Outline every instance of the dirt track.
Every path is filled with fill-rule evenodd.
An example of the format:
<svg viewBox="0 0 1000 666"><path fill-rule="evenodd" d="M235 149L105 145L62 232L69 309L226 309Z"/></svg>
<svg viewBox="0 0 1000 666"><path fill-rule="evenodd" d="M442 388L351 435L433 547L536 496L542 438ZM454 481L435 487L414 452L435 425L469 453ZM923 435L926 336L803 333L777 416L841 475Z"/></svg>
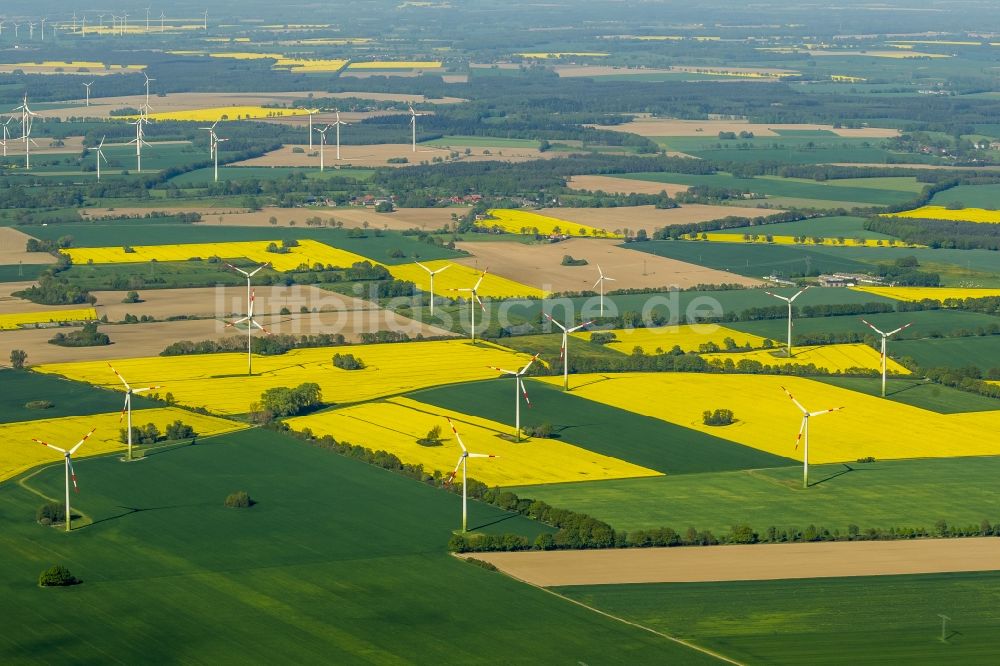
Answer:
<svg viewBox="0 0 1000 666"><path fill-rule="evenodd" d="M491 273L548 291L559 292L573 292L593 290L599 265L606 275L616 280L607 284L607 290L632 288L687 287L702 284L736 283L746 285L760 285L760 281L729 273L619 247L621 241L596 239L571 239L560 243L527 245L514 242L466 242L457 244L460 249L470 252L473 256L455 261L480 270L489 267ZM577 259L587 259L588 266L562 266L561 259L568 254Z"/></svg>
<svg viewBox="0 0 1000 666"><path fill-rule="evenodd" d="M540 586L763 580L888 575L1000 570L1000 539L988 538L934 539L885 542L881 541L668 548L502 553L471 553L465 556L488 561L515 578Z"/></svg>

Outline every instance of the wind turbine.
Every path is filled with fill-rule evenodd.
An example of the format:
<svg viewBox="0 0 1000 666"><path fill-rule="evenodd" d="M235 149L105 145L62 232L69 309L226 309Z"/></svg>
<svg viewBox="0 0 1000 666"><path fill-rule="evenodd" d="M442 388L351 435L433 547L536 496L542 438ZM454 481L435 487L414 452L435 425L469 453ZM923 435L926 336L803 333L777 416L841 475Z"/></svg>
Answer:
<svg viewBox="0 0 1000 666"><path fill-rule="evenodd" d="M792 303L803 293L811 287L807 286L791 297L786 297L767 291L765 293L786 302L788 306L787 344L787 357L792 358Z"/></svg>
<svg viewBox="0 0 1000 666"><path fill-rule="evenodd" d="M164 32L165 13L161 11L160 22L160 33Z"/></svg>
<svg viewBox="0 0 1000 666"><path fill-rule="evenodd" d="M913 321L890 332L884 332L877 328L866 320L861 319L866 325L881 336L881 373L882 377L881 390L881 396L884 398L886 394L887 356L887 339L892 336L911 326Z"/></svg>
<svg viewBox="0 0 1000 666"><path fill-rule="evenodd" d="M232 327L247 321L248 351L248 375L252 375L252 362L251 349L252 331L254 327L262 330L265 334L269 334L267 330L254 319L254 307L255 295L254 291L251 287L251 278L270 264L262 264L252 271L248 272L227 263L226 265L245 276L247 280L247 292L248 312L247 316L233 322L225 324L228 327Z"/></svg>
<svg viewBox="0 0 1000 666"><path fill-rule="evenodd" d="M506 370L495 366L488 366L505 375L509 375L515 377L515 442L521 442L520 414L520 398L522 394L526 403L530 409L531 404L522 378L533 363L538 357L537 353L521 370L517 371Z"/></svg>
<svg viewBox="0 0 1000 666"><path fill-rule="evenodd" d="M86 35L86 15L82 15L81 28L81 37L85 37ZM43 40L44 38L44 32L43 34Z"/></svg>
<svg viewBox="0 0 1000 666"><path fill-rule="evenodd" d="M498 456L488 454L472 453L467 450L453 422L448 418L449 424L462 450L458 463L453 471L445 483L450 485L454 480L460 467L461 468L463 477L462 486L462 533L467 532L467 462L468 458L494 458Z"/></svg>
<svg viewBox="0 0 1000 666"><path fill-rule="evenodd" d="M207 25L208 11L206 10L203 12L204 16L204 24L203 26L205 31L207 31Z"/></svg>
<svg viewBox="0 0 1000 666"><path fill-rule="evenodd" d="M2 125L3 135L3 139L2 143L3 151L3 157L7 157L7 141L9 137L9 124L14 121L14 117L12 116L7 119L7 121Z"/></svg>
<svg viewBox="0 0 1000 666"><path fill-rule="evenodd" d="M141 147L144 145L151 147L145 140L144 135L143 125L149 122L143 114L133 123L128 123L136 126L136 138L128 143L136 143L137 173L141 173Z"/></svg>
<svg viewBox="0 0 1000 666"><path fill-rule="evenodd" d="M432 270L419 262L416 262L418 266L425 270L429 274L430 284L430 314L432 318L434 315L434 276L438 273L442 272L452 265L448 264L436 270Z"/></svg>
<svg viewBox="0 0 1000 666"><path fill-rule="evenodd" d="M320 148L319 152L320 160L320 171L323 172L324 170L324 165L325 143L326 132L330 129L330 125L328 125L322 129L318 128L314 130L319 133L321 137L320 140Z"/></svg>
<svg viewBox="0 0 1000 666"><path fill-rule="evenodd" d="M45 27L45 22L47 21L47 17L40 19L41 40L44 41Z"/></svg>
<svg viewBox="0 0 1000 666"><path fill-rule="evenodd" d="M89 107L90 105L90 99L91 87L95 81L89 83L85 83L81 84L86 88L86 106Z"/></svg>
<svg viewBox="0 0 1000 666"><path fill-rule="evenodd" d="M214 130L220 121L217 121L210 127L199 128L208 131L210 134L210 154L214 160L214 181L218 183L218 157L219 149L218 144L229 139L220 139L216 134Z"/></svg>
<svg viewBox="0 0 1000 666"><path fill-rule="evenodd" d="M68 450L50 444L38 439L32 437L33 441L60 452L64 454L65 468L65 505L66 503L65 529L68 533L71 529L70 481L72 480L72 484L75 491L79 493L75 472L72 466L71 457L93 433L96 429L95 427L81 439L78 443Z"/></svg>
<svg viewBox="0 0 1000 666"><path fill-rule="evenodd" d="M568 328L553 318L549 314L545 313L545 317L551 322L557 326L562 330L562 340L560 356L563 363L564 375L564 391L569 391L568 376L568 335L584 328L594 322L588 321L572 328Z"/></svg>
<svg viewBox="0 0 1000 666"><path fill-rule="evenodd" d="M29 32L29 40L33 40L33 35L34 29L36 24L33 22L28 22Z"/></svg>
<svg viewBox="0 0 1000 666"><path fill-rule="evenodd" d="M148 33L149 31L149 22L150 18L149 14L150 10L150 7L146 7L145 10L145 32Z"/></svg>
<svg viewBox="0 0 1000 666"><path fill-rule="evenodd" d="M120 17L122 20L120 24L120 35L125 36L127 29L127 19L129 15L126 13L122 13L124 14Z"/></svg>
<svg viewBox="0 0 1000 666"><path fill-rule="evenodd" d="M604 275L600 266L598 263L599 276L598 280L595 282L594 287L600 286L600 314L603 315L604 311L604 281L615 281L615 279Z"/></svg>
<svg viewBox="0 0 1000 666"><path fill-rule="evenodd" d="M19 33L19 24L15 22L16 23L13 23L15 34L15 39L18 37Z"/></svg>
<svg viewBox="0 0 1000 666"><path fill-rule="evenodd" d="M27 95L25 92L22 105L13 110L22 112L22 139L25 144L25 168L30 170L30 146L34 141L30 136L32 125L32 116L39 115L30 110L27 99Z"/></svg>
<svg viewBox="0 0 1000 666"><path fill-rule="evenodd" d="M72 17L73 24L72 22L72 25L73 33L75 33L77 29L77 16L75 10Z"/></svg>
<svg viewBox="0 0 1000 666"><path fill-rule="evenodd" d="M97 181L100 182L101 174L101 160L107 163L106 157L104 155L102 150L106 137L102 135L102 139L96 150L96 163Z"/></svg>
<svg viewBox="0 0 1000 666"><path fill-rule="evenodd" d="M427 114L416 113L411 105L409 105L409 111L411 115L410 123L412 128L412 150L415 154L416 150L416 118Z"/></svg>
<svg viewBox="0 0 1000 666"><path fill-rule="evenodd" d="M481 275L478 280L472 288L451 289L451 291L470 292L469 300L470 308L471 338L472 343L474 344L476 331L475 326L475 306L478 302L484 313L486 310L478 294L478 289L487 273L488 267Z"/></svg>
<svg viewBox="0 0 1000 666"><path fill-rule="evenodd" d="M307 109L308 120L309 150L311 151L313 148L313 116L320 111L317 109Z"/></svg>
<svg viewBox="0 0 1000 666"><path fill-rule="evenodd" d="M339 160L341 159L341 155L340 148L341 144L340 135L340 127L343 125L349 125L349 123L341 121L340 117L339 110L336 110L336 120L333 124L336 128L336 159Z"/></svg>
<svg viewBox="0 0 1000 666"><path fill-rule="evenodd" d="M145 78L145 110L147 114L152 109L149 105L149 85L151 81L155 81L157 79L151 78L146 73L144 70L143 74Z"/></svg>
<svg viewBox="0 0 1000 666"><path fill-rule="evenodd" d="M796 406L802 413L802 420L796 442L795 448L797 449L800 442L803 442L803 488L808 490L809 456L809 419L817 416L844 409L844 407L837 407L815 412L810 412L802 406L784 386L781 387Z"/></svg>
<svg viewBox="0 0 1000 666"><path fill-rule="evenodd" d="M133 394L143 393L154 389L161 388L160 386L154 386L143 388L133 389L119 372L109 363L109 366L125 387L125 399L123 409L120 417L119 426L127 413L127 452L126 461L132 461L132 410L131 399Z"/></svg>
<svg viewBox="0 0 1000 666"><path fill-rule="evenodd" d="M3 31L3 26L5 23L4 21L0 20L0 37L2 37Z"/></svg>

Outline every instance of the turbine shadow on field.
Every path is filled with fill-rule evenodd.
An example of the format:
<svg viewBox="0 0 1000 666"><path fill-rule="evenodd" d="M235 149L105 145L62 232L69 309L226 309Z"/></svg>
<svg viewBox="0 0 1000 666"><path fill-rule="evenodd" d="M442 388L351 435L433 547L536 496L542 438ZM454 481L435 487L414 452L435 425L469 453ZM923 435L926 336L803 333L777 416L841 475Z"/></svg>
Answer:
<svg viewBox="0 0 1000 666"><path fill-rule="evenodd" d="M469 527L470 531L474 531L482 529L488 527L519 517L519 514L510 513L510 514L500 517L492 521L472 526Z"/></svg>
<svg viewBox="0 0 1000 666"><path fill-rule="evenodd" d="M823 478L809 484L810 487L817 486L821 484L832 480L836 478L857 470L846 464L843 464L844 469L833 473Z"/></svg>
<svg viewBox="0 0 1000 666"><path fill-rule="evenodd" d="M87 527L91 527L101 523L117 520L134 514L144 512L181 508L184 506L197 506L195 505L177 505L153 507L130 507L118 505L117 508L125 510L121 513L96 520L90 523Z"/></svg>
<svg viewBox="0 0 1000 666"><path fill-rule="evenodd" d="M157 448L157 450L145 453L142 458L149 458L185 449L189 447L197 445L197 436L190 441L190 442Z"/></svg>

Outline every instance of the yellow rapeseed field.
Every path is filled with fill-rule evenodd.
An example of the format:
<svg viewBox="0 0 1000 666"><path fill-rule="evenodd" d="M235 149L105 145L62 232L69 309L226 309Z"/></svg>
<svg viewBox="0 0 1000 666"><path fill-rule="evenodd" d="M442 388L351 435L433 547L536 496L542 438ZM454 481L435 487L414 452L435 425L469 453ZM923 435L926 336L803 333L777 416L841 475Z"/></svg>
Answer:
<svg viewBox="0 0 1000 666"><path fill-rule="evenodd" d="M97 61L43 61L41 62L26 62L7 64L0 64L0 70L20 69L28 73L42 73L36 70L53 71L57 69L63 69L65 73L75 73L71 70L85 69L90 70L105 70L118 72L123 71L140 71L146 68L146 65L130 64L131 65L107 64Z"/></svg>
<svg viewBox="0 0 1000 666"><path fill-rule="evenodd" d="M830 76L831 80L838 82L858 83L862 83L867 81L867 79L862 77L847 75L837 75L835 74Z"/></svg>
<svg viewBox="0 0 1000 666"><path fill-rule="evenodd" d="M4 480L42 463L49 462L61 462L63 454L33 442L33 437L65 449L72 447L94 427L95 432L73 457L77 459L115 451L124 451L125 445L119 442L120 412L79 416L0 424L0 480ZM178 419L192 426L199 436L208 436L244 429L244 425L228 420L198 414L175 408L155 408L133 411L133 425L143 425L153 422L162 433L167 425Z"/></svg>
<svg viewBox="0 0 1000 666"><path fill-rule="evenodd" d="M743 234L735 233L700 233L694 232L690 235L692 239L731 243L784 244L793 244L816 245L815 238L810 236L805 237L804 242L788 235L771 235L769 241L767 232L757 232L756 227L753 233L748 232L750 239ZM869 247L884 246L895 246L920 247L914 244L908 244L896 239L857 239L849 237L844 237L844 243L840 243L837 237L821 237L821 245L838 246L865 246Z"/></svg>
<svg viewBox="0 0 1000 666"><path fill-rule="evenodd" d="M686 352L691 351L698 352L701 344L714 343L725 349L725 338L732 338L740 347L748 343L752 347L763 346L764 338L713 324L697 324L695 325L681 325L646 328L615 329L600 332L616 334L617 341L606 344L607 347L630 355L635 347L641 347L646 354L653 354L658 349L669 351L676 345ZM590 340L591 331L581 331L570 335L583 340Z"/></svg>
<svg viewBox="0 0 1000 666"><path fill-rule="evenodd" d="M975 222L982 223L1000 223L1000 211L977 208L950 209L942 206L928 205L915 209L894 213L885 213L881 216L890 217L917 218Z"/></svg>
<svg viewBox="0 0 1000 666"><path fill-rule="evenodd" d="M561 439L528 439L516 444L509 437L512 431L510 426L403 398L394 398L384 402L370 403L289 419L287 424L297 431L308 427L317 435L330 434L339 440L391 452L406 463L423 465L427 471L439 470L444 474L453 470L462 451L449 428L446 417L452 417L469 451L497 455L494 459L470 459L468 475L489 485L505 486L603 480L619 478L661 476L659 472L590 451ZM441 446L423 446L417 443L436 425L442 429Z"/></svg>
<svg viewBox="0 0 1000 666"><path fill-rule="evenodd" d="M442 67L442 62L438 61L361 61L359 62L352 62L346 69L353 70L380 69L434 69Z"/></svg>
<svg viewBox="0 0 1000 666"><path fill-rule="evenodd" d="M76 322L97 320L98 316L94 308L77 308L71 309L35 312L0 314L0 330L13 330L25 326L56 322Z"/></svg>
<svg viewBox="0 0 1000 666"><path fill-rule="evenodd" d="M920 287L853 287L852 289L890 298L901 301L921 301L926 299L942 301L950 299L962 300L969 298L980 298L1000 296L1000 289L994 288L921 287Z"/></svg>
<svg viewBox="0 0 1000 666"><path fill-rule="evenodd" d="M548 235L561 233L573 236L621 237L605 230L553 217L542 215L528 211L512 209L493 209L488 212L494 219L481 220L478 224L485 227L499 227L508 233L537 233Z"/></svg>
<svg viewBox="0 0 1000 666"><path fill-rule="evenodd" d="M222 120L232 120L270 118L302 115L306 115L306 110L295 108L273 108L257 106L231 106L152 113L147 116L152 120L170 120L183 121L214 122ZM134 118L134 116L123 116L123 118Z"/></svg>
<svg viewBox="0 0 1000 666"><path fill-rule="evenodd" d="M254 376L246 376L247 360L245 353L236 353L119 359L111 362L134 385L163 385L179 404L191 407L204 407L214 413L227 415L247 413L251 403L259 400L262 392L273 387L294 387L305 382L316 382L321 386L324 402L340 404L361 402L444 384L492 378L497 374L489 366L520 367L531 357L483 341L473 345L465 340L441 341L298 349L276 356L255 356L253 362ZM121 387L104 360L34 366L38 372L60 375L115 390ZM332 356L336 353L353 353L367 365L364 370L348 371L333 367Z"/></svg>
<svg viewBox="0 0 1000 666"><path fill-rule="evenodd" d="M468 296L467 294L457 293L450 290L473 287L482 273L471 267L443 260L420 262L433 271L450 264L451 267L435 275L434 282L435 295L451 298ZM522 297L546 297L549 293L537 288L522 284L497 275L487 274L480 287L479 293L481 297L499 298ZM420 290L427 291L430 287L430 281L427 272L417 264L386 265L395 279L413 281Z"/></svg>
<svg viewBox="0 0 1000 666"><path fill-rule="evenodd" d="M793 348L793 356L791 360L784 356L784 349L760 349L747 352L719 353L702 354L704 358L711 363L724 364L727 359L737 363L743 359L748 359L758 361L765 365L777 366L814 364L817 368L825 368L831 372L844 371L854 368L864 368L872 370L881 370L881 354L869 346L862 343L843 344L799 346ZM887 368L889 373L906 375L911 373L905 368L888 357Z"/></svg>
<svg viewBox="0 0 1000 666"><path fill-rule="evenodd" d="M292 58L281 56L272 67L275 69L285 69L295 72L337 72L343 69L349 61L345 59L314 59Z"/></svg>
<svg viewBox="0 0 1000 666"><path fill-rule="evenodd" d="M633 373L618 375L577 375L575 395L687 427L767 452L801 460L802 450L794 447L802 415L780 388L785 385L806 408L814 411L843 406L845 410L816 418L810 426L810 461L816 463L850 462L866 456L884 459L986 455L1000 455L1000 411L953 414L940 414L803 378L783 376L670 373ZM732 409L738 422L722 428L703 425L702 411L718 408ZM539 380L558 385L562 378L549 377Z"/></svg>
<svg viewBox="0 0 1000 666"><path fill-rule="evenodd" d="M61 251L70 256L74 264L101 263L137 263L148 262L154 259L159 262L172 261L184 261L197 257L203 259L216 256L226 259L241 257L260 263L269 263L278 271L294 270L304 263L311 266L317 263L339 267L348 267L357 262L366 261L365 257L333 247L317 241L305 239L300 241L298 246L290 248L288 253L268 253L266 249L271 242L281 246L281 239L270 241L239 241L220 243L202 243L146 246L131 246L132 252L125 252L124 247L70 248Z"/></svg>

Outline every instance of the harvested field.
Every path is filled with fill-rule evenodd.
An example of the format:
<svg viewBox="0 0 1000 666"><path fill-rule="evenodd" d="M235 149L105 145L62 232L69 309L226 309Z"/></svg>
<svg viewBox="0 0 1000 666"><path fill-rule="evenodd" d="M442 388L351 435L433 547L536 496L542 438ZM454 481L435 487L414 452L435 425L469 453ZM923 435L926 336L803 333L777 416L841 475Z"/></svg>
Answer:
<svg viewBox="0 0 1000 666"><path fill-rule="evenodd" d="M986 538L926 539L910 541L873 541L715 546L711 547L657 548L507 553L471 553L465 556L488 561L515 578L540 586L721 581L843 577L996 570L1000 567L1000 539Z"/></svg>
<svg viewBox="0 0 1000 666"><path fill-rule="evenodd" d="M632 193L656 195L665 190L670 197L682 192L686 192L691 186L638 180L608 176L584 175L570 177L567 184L570 188L591 191L603 191L610 194L628 194Z"/></svg>
<svg viewBox="0 0 1000 666"><path fill-rule="evenodd" d="M458 145L442 148L422 144L418 144L417 151L413 152L411 144L341 145L341 160L336 160L336 147L328 143L326 147L325 162L328 168L343 167L403 167L430 160L435 157L447 158L452 150L462 152L466 146ZM232 166L259 166L310 167L319 168L318 142L310 155L308 147L288 145L259 157L235 163ZM476 146L471 148L471 155L461 155L460 161L501 161L516 162L556 157L566 154L552 151L541 152L534 148L486 147ZM407 163L388 163L389 158L407 158ZM295 147L304 148L306 152L297 153L292 151ZM492 154L483 154L487 150Z"/></svg>
<svg viewBox="0 0 1000 666"><path fill-rule="evenodd" d="M15 265L21 262L25 264L51 264L56 262L56 258L47 252L34 252L30 253L25 251L26 243L31 237L16 229L9 227L0 227L0 265Z"/></svg>
<svg viewBox="0 0 1000 666"><path fill-rule="evenodd" d="M458 243L458 248L470 252L473 256L455 260L456 263L481 268L489 266L492 273L552 292L576 292L593 289L598 263L606 275L616 279L608 289L649 288L676 286L683 288L701 284L737 283L750 286L763 284L760 281L679 261L633 251L620 245L620 241L597 239L571 239L560 243L526 245L512 242ZM577 259L587 259L589 266L561 266L561 259L568 254Z"/></svg>
<svg viewBox="0 0 1000 666"><path fill-rule="evenodd" d="M244 328L226 328L222 320L203 319L121 325L104 325L100 330L108 334L112 341L111 345L94 347L70 348L47 344L55 332L50 329L7 331L0 334L0 358L6 359L11 349L24 349L28 354L28 362L32 364L114 359L156 356L171 343L183 340L199 341L247 334ZM285 315L272 314L255 318L272 334L312 335L342 333L349 342L359 342L361 333L382 330L404 331L411 336L421 333L425 336L451 336L449 332L382 310L361 309L335 312ZM64 332L74 329L60 328Z"/></svg>
<svg viewBox="0 0 1000 666"><path fill-rule="evenodd" d="M243 93L198 93L194 92L172 93L163 97L156 97L150 100L154 112L172 112L224 106L258 106L291 104L295 99L303 99L311 95L322 97L328 93L302 91L297 92ZM141 94L127 96L91 98L90 107L86 106L82 98L78 100L78 106L55 109L42 110L38 112L39 116L63 118L76 117L108 117L111 110L129 107L137 108L145 102L145 96ZM156 89L154 84L151 92L155 93Z"/></svg>
<svg viewBox="0 0 1000 666"><path fill-rule="evenodd" d="M84 148L82 136L73 136L62 139L63 146L54 145L55 139L46 138L40 137L36 139L37 145L32 145L31 152L32 156L42 155L69 154L79 155ZM9 138L8 152L8 156L12 157L24 154L23 143L18 141L13 137ZM108 146L114 145L108 142Z"/></svg>
<svg viewBox="0 0 1000 666"><path fill-rule="evenodd" d="M209 223L208 216L213 216L223 214L227 215L239 213L246 213L250 209L227 206L216 208L201 206L192 206L189 202L165 200L155 201L150 200L149 207L83 208L77 210L83 220L95 221L99 218L109 216L144 216L154 212L163 212L168 214L191 213L198 213L207 219L202 223ZM143 219L135 219L136 224L143 224Z"/></svg>
<svg viewBox="0 0 1000 666"><path fill-rule="evenodd" d="M541 214L580 224L611 230L628 228L632 233L644 228L650 236L656 229L669 226L699 222L731 216L743 216L753 218L764 217L781 211L774 209L767 209L696 204L686 204L680 207L669 209L658 209L651 205L643 206L606 208L570 208L566 207L543 209L536 211Z"/></svg>
<svg viewBox="0 0 1000 666"><path fill-rule="evenodd" d="M744 131L753 132L756 137L775 137L780 136L774 130L826 130L842 137L867 138L882 138L898 136L898 131L894 129L876 128L847 129L835 128L831 125L809 124L758 124L741 121L715 120L685 120L650 118L641 118L621 125L603 126L594 126L601 129L626 132L653 137L666 136L715 137L721 131L738 133Z"/></svg>
<svg viewBox="0 0 1000 666"><path fill-rule="evenodd" d="M0 314L42 312L64 309L77 309L79 305L67 305L63 306L38 304L13 296L12 294L32 286L36 282L30 281L14 282L0 283Z"/></svg>
<svg viewBox="0 0 1000 666"><path fill-rule="evenodd" d="M148 289L139 291L142 303L121 303L128 291L100 291L90 292L96 297L98 315L107 315L111 322L121 321L127 313L139 316L150 315L159 320L174 316L219 317L229 317L236 313L246 313L246 287L219 286L212 287L177 289ZM255 312L265 316L278 314L282 308L288 308L292 313L299 314L302 306L310 310L348 312L380 309L374 303L324 290L310 285L293 285L279 287L255 286Z"/></svg>
<svg viewBox="0 0 1000 666"><path fill-rule="evenodd" d="M268 207L252 212L241 210L231 213L223 213L219 211L199 211L205 216L200 225L287 227L294 220L298 226L311 217L319 217L331 221L335 220L344 222L345 227L360 227L367 221L371 228L380 228L392 230L407 230L415 228L434 230L452 222L451 213L466 214L467 208L400 208L390 214L374 212L373 208L353 207L332 208L288 208ZM270 225L270 217L277 218L277 225Z"/></svg>

